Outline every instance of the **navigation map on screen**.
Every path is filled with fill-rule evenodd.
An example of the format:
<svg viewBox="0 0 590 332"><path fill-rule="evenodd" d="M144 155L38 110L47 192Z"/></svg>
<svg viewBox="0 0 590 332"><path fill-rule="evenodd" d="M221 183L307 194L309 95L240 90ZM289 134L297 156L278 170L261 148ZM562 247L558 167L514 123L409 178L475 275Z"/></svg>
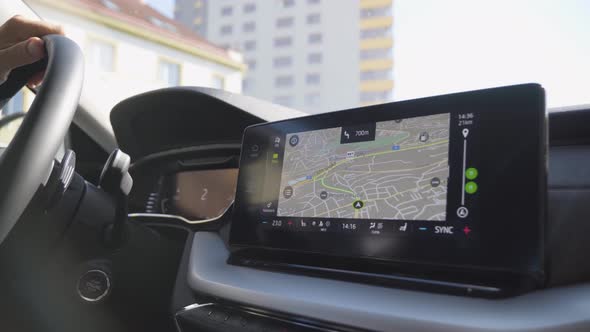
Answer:
<svg viewBox="0 0 590 332"><path fill-rule="evenodd" d="M446 220L447 187L449 174L448 158L450 113L419 117L287 134L281 176L277 216L365 219L425 220Z"/></svg>

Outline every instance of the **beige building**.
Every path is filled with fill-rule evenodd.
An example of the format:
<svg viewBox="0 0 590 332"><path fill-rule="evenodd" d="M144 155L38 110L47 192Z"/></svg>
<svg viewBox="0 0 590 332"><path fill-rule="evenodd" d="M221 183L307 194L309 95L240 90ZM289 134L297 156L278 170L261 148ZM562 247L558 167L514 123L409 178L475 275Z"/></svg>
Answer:
<svg viewBox="0 0 590 332"><path fill-rule="evenodd" d="M208 42L189 29L155 10L141 1L117 0L28 0L27 3L45 20L62 25L68 37L77 42L83 50L86 61L85 89L91 89L99 92L101 99L95 106L102 111L107 112L119 101L132 95L154 89L176 85L214 87L241 94L243 75L246 69L239 52L224 49ZM26 109L32 99L28 92L15 98L5 113Z"/></svg>

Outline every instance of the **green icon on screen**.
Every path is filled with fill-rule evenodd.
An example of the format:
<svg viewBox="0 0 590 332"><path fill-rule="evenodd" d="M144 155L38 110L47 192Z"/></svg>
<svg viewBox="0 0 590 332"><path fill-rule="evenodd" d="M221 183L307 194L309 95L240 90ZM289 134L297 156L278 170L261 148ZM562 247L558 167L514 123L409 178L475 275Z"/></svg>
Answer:
<svg viewBox="0 0 590 332"><path fill-rule="evenodd" d="M274 159L278 159L279 155L278 153L274 153L272 157Z"/></svg>
<svg viewBox="0 0 590 332"><path fill-rule="evenodd" d="M473 194L477 192L478 187L476 183L472 181L465 183L465 191L469 194Z"/></svg>
<svg viewBox="0 0 590 332"><path fill-rule="evenodd" d="M470 180L472 180L476 179L478 175L478 170L475 168L471 167L467 169L466 168L465 174L466 178Z"/></svg>

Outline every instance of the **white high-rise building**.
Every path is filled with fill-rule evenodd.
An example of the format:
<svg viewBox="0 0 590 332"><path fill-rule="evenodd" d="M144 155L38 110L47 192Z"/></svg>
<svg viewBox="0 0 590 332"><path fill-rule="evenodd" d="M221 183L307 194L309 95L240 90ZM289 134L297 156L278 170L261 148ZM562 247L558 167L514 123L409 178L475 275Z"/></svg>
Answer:
<svg viewBox="0 0 590 332"><path fill-rule="evenodd" d="M238 50L243 53L248 67L243 86L244 93L291 107L312 112L321 112L359 105L389 101L392 97L393 85L392 33L393 17L392 0L176 0L175 17L216 44Z"/></svg>

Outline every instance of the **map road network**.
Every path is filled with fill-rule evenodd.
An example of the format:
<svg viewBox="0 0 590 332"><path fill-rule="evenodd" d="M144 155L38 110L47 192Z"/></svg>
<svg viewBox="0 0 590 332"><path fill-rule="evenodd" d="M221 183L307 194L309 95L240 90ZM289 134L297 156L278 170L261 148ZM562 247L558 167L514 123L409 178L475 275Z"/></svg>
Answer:
<svg viewBox="0 0 590 332"><path fill-rule="evenodd" d="M447 183L449 175L448 159L450 114L449 113L376 123L375 140L353 143L341 144L341 135L348 135L341 127L289 134L284 155L277 216L367 219L425 220L446 220Z"/></svg>

